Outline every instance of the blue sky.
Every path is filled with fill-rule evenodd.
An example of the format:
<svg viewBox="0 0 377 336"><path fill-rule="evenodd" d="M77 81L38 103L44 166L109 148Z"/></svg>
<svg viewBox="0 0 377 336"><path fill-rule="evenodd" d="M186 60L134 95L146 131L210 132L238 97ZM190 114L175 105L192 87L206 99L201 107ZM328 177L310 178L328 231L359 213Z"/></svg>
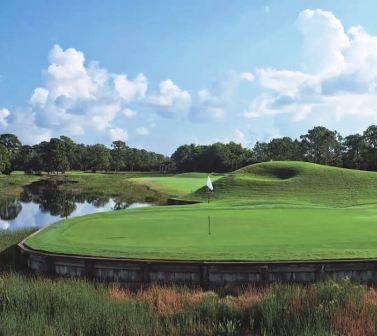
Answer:
<svg viewBox="0 0 377 336"><path fill-rule="evenodd" d="M2 0L0 7L0 132L15 132L24 143L35 143L64 133L78 142L110 144L112 140L121 139L131 145L169 154L179 145L185 143L211 143L217 141L236 141L248 146L280 136L296 137L315 125L322 125L346 134L363 131L367 126L377 122L377 26L374 15L377 9L376 1L363 1L362 5L355 1L218 1L93 1L34 1Z"/></svg>

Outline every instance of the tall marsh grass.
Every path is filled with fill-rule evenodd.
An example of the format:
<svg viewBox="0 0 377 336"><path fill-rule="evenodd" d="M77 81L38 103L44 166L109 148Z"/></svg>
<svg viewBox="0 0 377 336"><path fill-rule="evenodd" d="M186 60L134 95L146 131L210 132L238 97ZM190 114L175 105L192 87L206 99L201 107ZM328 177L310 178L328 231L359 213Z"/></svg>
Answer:
<svg viewBox="0 0 377 336"><path fill-rule="evenodd" d="M314 284L308 286L290 285L276 285L262 289L250 288L243 290L236 294L222 296L210 291L195 290L181 287L169 287L155 285L149 288L132 292L116 286L88 282L83 280L61 279L54 280L11 273L0 275L0 335L158 335L348 335L363 336L376 335L377 315L377 294L374 289L347 281L337 283L333 282Z"/></svg>

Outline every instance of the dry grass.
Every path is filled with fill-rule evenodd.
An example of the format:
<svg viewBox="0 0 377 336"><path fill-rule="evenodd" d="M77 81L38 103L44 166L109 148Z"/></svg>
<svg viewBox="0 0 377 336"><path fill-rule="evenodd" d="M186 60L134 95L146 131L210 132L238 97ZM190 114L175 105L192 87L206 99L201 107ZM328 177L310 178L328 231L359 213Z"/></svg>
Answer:
<svg viewBox="0 0 377 336"><path fill-rule="evenodd" d="M178 290L176 287L163 287L155 285L152 286L147 289L141 289L136 292L132 292L128 290L120 288L118 285L115 285L110 288L110 297L117 300L124 301L142 301L147 303L156 313L167 314L174 313L183 309L189 305L191 300L193 302L200 299L201 292L191 292L189 296L187 291Z"/></svg>
<svg viewBox="0 0 377 336"><path fill-rule="evenodd" d="M199 305L203 300L210 299L214 300L218 304L223 305L230 308L242 310L260 302L272 292L271 288L259 289L261 288L250 287L242 291L237 295L232 295L220 296L216 293L212 291L205 291L201 289L190 289L183 287L153 285L147 288L134 291L122 288L118 285L114 284L109 290L109 294L110 298L120 301L141 301L146 303L151 307L153 311L159 314L172 314L192 308Z"/></svg>

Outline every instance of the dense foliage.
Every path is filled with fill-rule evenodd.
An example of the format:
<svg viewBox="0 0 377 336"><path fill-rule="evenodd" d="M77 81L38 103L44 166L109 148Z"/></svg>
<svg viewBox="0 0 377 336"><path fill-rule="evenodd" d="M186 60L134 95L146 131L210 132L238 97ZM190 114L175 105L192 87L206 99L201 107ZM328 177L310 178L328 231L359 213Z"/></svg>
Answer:
<svg viewBox="0 0 377 336"><path fill-rule="evenodd" d="M377 125L369 126L362 134L354 134L343 138L339 133L320 126L315 127L296 140L289 137L275 138L268 142L257 142L251 150L231 142L227 144L217 143L208 146L192 145L182 145L173 153L172 158L178 170L187 171L214 171L219 172L230 171L254 163L268 161L283 161L287 160L304 161L340 167L377 171Z"/></svg>
<svg viewBox="0 0 377 336"><path fill-rule="evenodd" d="M202 145L188 144L179 146L170 158L163 155L141 149L131 148L122 141L114 141L110 149L102 144L89 145L77 144L68 137L53 138L33 146L23 145L15 134L0 134L0 172L9 173L15 170L22 170L29 173L41 172L54 173L72 170L109 171L164 171L169 170L211 172L228 172L253 163L268 161L287 160L305 161L334 166L366 170L377 170L377 125L372 125L361 134L354 134L343 137L336 131L332 131L322 126L315 127L297 139L293 139L289 137L275 138L268 142L256 142L253 148L246 148L239 144L232 142L225 144L218 142L211 145Z"/></svg>
<svg viewBox="0 0 377 336"><path fill-rule="evenodd" d="M16 170L20 170L29 173L36 173L45 172L50 173L65 172L71 170L80 170L84 171L89 170L93 172L100 171L124 171L128 170L149 171L161 171L166 170L170 163L169 159L163 155L141 149L131 148L121 141L114 141L110 149L102 144L89 145L77 144L69 137L63 136L45 141L33 146L26 145L22 145L16 135L10 134L2 134L0 137L0 172L5 173L9 173Z"/></svg>

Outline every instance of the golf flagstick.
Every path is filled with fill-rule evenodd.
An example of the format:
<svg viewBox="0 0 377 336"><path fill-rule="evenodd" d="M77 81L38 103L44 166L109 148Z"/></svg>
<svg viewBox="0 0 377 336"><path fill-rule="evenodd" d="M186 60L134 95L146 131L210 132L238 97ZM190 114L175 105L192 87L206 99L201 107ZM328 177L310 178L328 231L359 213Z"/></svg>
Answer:
<svg viewBox="0 0 377 336"><path fill-rule="evenodd" d="M207 183L207 191L208 205L210 201L210 191L213 191L214 188L213 187L212 182L209 175L208 174ZM211 235L211 223L210 216L208 216L208 235Z"/></svg>

